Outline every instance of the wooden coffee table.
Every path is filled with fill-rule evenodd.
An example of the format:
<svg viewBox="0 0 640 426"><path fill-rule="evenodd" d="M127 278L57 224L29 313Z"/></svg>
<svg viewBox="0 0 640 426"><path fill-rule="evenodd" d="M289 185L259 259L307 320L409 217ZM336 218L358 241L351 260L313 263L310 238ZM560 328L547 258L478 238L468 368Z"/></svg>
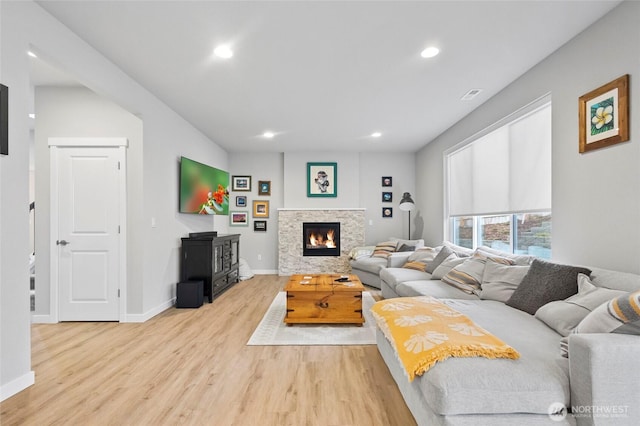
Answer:
<svg viewBox="0 0 640 426"><path fill-rule="evenodd" d="M365 321L362 309L362 293L365 289L356 275L352 274L347 275L335 274L297 274L291 276L284 288L287 294L287 312L283 321L289 325L303 323L342 323L362 325ZM339 282L335 280L343 277L348 277L348 282Z"/></svg>

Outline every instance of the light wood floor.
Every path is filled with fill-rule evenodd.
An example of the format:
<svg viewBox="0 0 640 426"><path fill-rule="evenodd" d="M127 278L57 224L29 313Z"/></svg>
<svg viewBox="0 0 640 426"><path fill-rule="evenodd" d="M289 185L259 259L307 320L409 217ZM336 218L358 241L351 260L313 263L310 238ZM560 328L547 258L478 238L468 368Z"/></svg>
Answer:
<svg viewBox="0 0 640 426"><path fill-rule="evenodd" d="M35 385L0 404L0 425L176 425L416 425L375 345L357 346L246 346L247 341L278 291L284 286L287 279L273 275L257 277L235 285L212 303L197 309L170 309L142 324L94 323L37 324L32 326L32 368L37 376Z"/></svg>

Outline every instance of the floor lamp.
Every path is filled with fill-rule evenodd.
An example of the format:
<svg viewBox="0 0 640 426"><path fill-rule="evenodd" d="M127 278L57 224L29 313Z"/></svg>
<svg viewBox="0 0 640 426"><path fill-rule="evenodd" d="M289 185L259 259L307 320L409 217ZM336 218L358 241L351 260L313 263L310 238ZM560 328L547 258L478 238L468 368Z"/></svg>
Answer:
<svg viewBox="0 0 640 426"><path fill-rule="evenodd" d="M409 233L408 239L410 240L411 238L410 229L411 215L411 211L415 208L415 204L411 197L410 193L406 191L403 195L399 205L399 208L404 211L407 211L409 215L409 225L408 229Z"/></svg>

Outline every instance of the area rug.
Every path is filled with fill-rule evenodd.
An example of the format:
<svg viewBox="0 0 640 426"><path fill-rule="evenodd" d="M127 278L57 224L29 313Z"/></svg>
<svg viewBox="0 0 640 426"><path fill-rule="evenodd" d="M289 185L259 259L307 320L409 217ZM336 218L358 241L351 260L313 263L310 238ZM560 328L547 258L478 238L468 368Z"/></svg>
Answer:
<svg viewBox="0 0 640 426"><path fill-rule="evenodd" d="M288 327L284 322L286 308L286 292L279 292L246 345L261 345L266 346L275 345L375 345L375 323L371 313L371 306L376 302L368 292L363 292L363 307L365 322L361 327L355 325L341 324L296 324Z"/></svg>

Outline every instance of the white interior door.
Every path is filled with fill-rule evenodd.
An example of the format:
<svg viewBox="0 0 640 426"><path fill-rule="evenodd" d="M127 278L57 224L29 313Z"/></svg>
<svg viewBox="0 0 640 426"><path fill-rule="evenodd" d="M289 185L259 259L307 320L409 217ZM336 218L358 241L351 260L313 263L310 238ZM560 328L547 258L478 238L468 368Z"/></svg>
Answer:
<svg viewBox="0 0 640 426"><path fill-rule="evenodd" d="M52 223L53 260L57 256L57 267L52 266L53 280L57 280L59 321L118 321L120 317L120 278L121 274L120 255L120 219L121 215L120 168L124 160L124 150L117 147L58 147L53 152L55 165L52 169L52 178L57 181L52 183L52 220L57 216L57 236L55 230L56 226ZM53 211L57 203L57 212Z"/></svg>

